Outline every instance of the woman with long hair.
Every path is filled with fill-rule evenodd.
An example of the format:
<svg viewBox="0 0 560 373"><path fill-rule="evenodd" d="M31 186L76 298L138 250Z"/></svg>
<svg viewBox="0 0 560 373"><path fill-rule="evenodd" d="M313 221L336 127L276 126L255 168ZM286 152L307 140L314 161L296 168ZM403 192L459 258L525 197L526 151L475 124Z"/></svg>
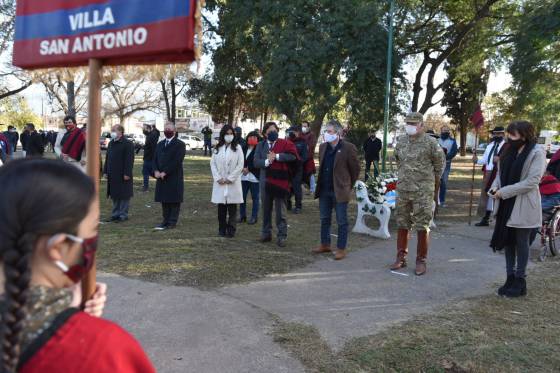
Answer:
<svg viewBox="0 0 560 373"><path fill-rule="evenodd" d="M239 222L242 223L247 221L247 215L246 210L248 193L251 192L252 202L252 212L248 224L253 225L257 223L258 217L260 192L259 194L259 176L260 170L254 167L254 159L256 147L261 140L259 133L255 131L249 133L246 139L246 144L243 148L244 158L244 164L243 173L241 177L243 197L243 202L240 206L240 215Z"/></svg>
<svg viewBox="0 0 560 373"><path fill-rule="evenodd" d="M211 164L211 169L214 182L211 202L218 205L219 236L231 238L234 237L236 229L237 204L243 203L241 176L244 164L244 158L243 151L237 140L233 127L225 124L220 133L219 141L212 155Z"/></svg>
<svg viewBox="0 0 560 373"><path fill-rule="evenodd" d="M0 289L4 290L0 297L2 348L0 372L154 372L153 368L139 344L127 333L112 322L95 317L74 307L73 292L92 265L97 245L99 217L98 201L92 181L79 169L63 162L41 159L12 161L0 169L0 260L2 264L0 271Z"/></svg>
<svg viewBox="0 0 560 373"><path fill-rule="evenodd" d="M546 161L544 149L540 148L536 143L535 129L531 123L524 121L517 121L510 124L507 129L508 146L500 157L497 175L488 194L498 202L496 213L496 223L491 243L491 247L495 250L505 249L507 279L504 285L497 290L499 295L510 297L517 297L526 295L526 269L529 257L529 249L532 231L542 226L541 200L539 189L539 183L545 171Z"/></svg>

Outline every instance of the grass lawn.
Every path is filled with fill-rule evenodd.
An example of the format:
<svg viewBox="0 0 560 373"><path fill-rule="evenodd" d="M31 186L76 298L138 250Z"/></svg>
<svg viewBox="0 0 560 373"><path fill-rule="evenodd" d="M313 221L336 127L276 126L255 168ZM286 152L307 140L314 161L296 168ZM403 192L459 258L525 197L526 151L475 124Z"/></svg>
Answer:
<svg viewBox="0 0 560 373"><path fill-rule="evenodd" d="M421 316L375 335L350 340L340 352L333 352L313 327L299 324L278 322L274 332L274 338L302 362L309 372L341 373L346 372L502 372L560 372L560 283L558 279L560 263L557 259L540 265L530 273L531 281L528 297L512 300L491 295L465 300L434 313Z"/></svg>
<svg viewBox="0 0 560 373"><path fill-rule="evenodd" d="M287 247L279 249L274 242L265 244L258 243L262 219L255 225L239 224L235 239L226 239L218 236L217 207L210 202L212 183L208 157L189 155L184 163L185 179L185 199L177 229L163 232L155 232L151 229L161 222L161 205L153 202L155 181L150 181L150 193L140 193L142 181L141 173L142 159L137 156L134 172L135 195L131 202L130 221L123 223L106 223L101 226L101 241L98 259L98 268L103 271L160 283L191 286L206 289L257 279L271 273L284 273L306 265L315 259L309 250L319 242L319 219L318 202L306 194L304 200L303 215L294 215L288 212L289 235ZM372 242L371 238L362 235L350 234L349 249L364 248ZM106 198L106 182L102 179L101 196L102 220L110 217L111 201ZM350 223L353 227L356 207L354 202L349 209Z"/></svg>

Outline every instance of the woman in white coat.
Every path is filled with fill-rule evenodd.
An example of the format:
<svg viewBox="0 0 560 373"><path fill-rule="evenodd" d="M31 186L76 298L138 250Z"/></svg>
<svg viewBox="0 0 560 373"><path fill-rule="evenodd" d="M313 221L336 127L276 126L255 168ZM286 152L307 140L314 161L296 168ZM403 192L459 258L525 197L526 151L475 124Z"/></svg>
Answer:
<svg viewBox="0 0 560 373"><path fill-rule="evenodd" d="M229 125L225 125L221 130L218 144L213 152L211 162L211 167L214 184L213 183L212 202L218 206L219 236L231 238L235 236L236 226L237 205L243 203L241 176L244 164L244 157L242 148L239 144L235 136L233 127Z"/></svg>

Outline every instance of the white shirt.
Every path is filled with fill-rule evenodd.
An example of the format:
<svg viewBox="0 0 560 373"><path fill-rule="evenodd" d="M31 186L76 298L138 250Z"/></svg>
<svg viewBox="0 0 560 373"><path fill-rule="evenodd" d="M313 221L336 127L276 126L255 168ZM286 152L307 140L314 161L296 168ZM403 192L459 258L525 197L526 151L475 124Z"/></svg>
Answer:
<svg viewBox="0 0 560 373"><path fill-rule="evenodd" d="M247 175L243 175L242 173L241 180L242 181L248 181L252 183L259 183L259 181L255 176L253 173L249 172ZM253 149L248 149L247 152L245 159L248 159L249 155L253 152Z"/></svg>
<svg viewBox="0 0 560 373"><path fill-rule="evenodd" d="M275 144L275 142L273 143L267 142L268 146L269 146L269 150L271 151ZM265 167L269 167L271 163L267 158L265 161ZM279 158L279 154L276 154L276 159L278 162Z"/></svg>
<svg viewBox="0 0 560 373"><path fill-rule="evenodd" d="M495 141L491 142L486 148L483 157L478 159L477 164L481 165L485 165L486 172L487 171L492 171L494 167L494 164L493 157L498 155L498 154L505 142L506 141L502 140L498 147L495 150L494 147L497 143ZM494 150L494 151L491 155L491 153Z"/></svg>

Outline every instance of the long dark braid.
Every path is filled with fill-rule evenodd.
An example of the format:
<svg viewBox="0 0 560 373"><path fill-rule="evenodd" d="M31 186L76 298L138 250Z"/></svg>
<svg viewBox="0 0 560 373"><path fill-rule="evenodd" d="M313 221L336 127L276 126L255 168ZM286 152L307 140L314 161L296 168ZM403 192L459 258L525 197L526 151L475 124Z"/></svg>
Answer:
<svg viewBox="0 0 560 373"><path fill-rule="evenodd" d="M0 249L0 260L2 261L5 280L5 291L4 298L6 306L1 317L2 356L0 372L15 372L21 351L20 348L23 329L27 313L27 305L31 276L30 262L37 241L40 237L63 233L76 233L78 226L88 213L94 194L94 186L90 179L77 168L59 161L53 161L40 159L12 161L0 168Z"/></svg>

